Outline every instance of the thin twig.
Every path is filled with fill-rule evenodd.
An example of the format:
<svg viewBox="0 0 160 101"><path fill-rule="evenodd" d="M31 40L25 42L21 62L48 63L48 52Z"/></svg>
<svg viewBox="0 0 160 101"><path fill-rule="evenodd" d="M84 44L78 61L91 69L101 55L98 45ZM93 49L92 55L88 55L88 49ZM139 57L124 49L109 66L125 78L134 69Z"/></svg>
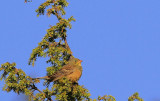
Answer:
<svg viewBox="0 0 160 101"><path fill-rule="evenodd" d="M34 89L38 91L43 94L42 90L41 92L33 83L32 88L33 89Z"/></svg>

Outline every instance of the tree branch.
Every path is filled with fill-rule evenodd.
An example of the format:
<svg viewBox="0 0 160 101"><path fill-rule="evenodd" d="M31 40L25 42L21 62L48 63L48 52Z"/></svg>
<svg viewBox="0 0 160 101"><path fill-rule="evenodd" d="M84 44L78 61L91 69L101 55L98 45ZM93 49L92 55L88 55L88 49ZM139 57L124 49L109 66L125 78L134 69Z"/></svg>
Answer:
<svg viewBox="0 0 160 101"><path fill-rule="evenodd" d="M72 52L67 42L67 39L66 38L64 39L65 43L65 47L69 52L70 50L70 52L72 56Z"/></svg>
<svg viewBox="0 0 160 101"><path fill-rule="evenodd" d="M41 92L34 84L30 86L32 87L32 89L36 90L43 94L42 90Z"/></svg>

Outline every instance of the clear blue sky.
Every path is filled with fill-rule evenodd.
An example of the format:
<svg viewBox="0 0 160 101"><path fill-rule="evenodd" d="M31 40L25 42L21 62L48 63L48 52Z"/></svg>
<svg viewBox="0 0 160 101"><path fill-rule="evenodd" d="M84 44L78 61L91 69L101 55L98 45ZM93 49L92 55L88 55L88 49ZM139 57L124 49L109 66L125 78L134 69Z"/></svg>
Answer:
<svg viewBox="0 0 160 101"><path fill-rule="evenodd" d="M139 92L140 96L146 101L160 101L160 31L160 0L68 0L70 4L67 10L67 17L73 15L77 21L73 23L73 28L68 31L68 40L75 57L83 60L82 67L83 65L83 74L79 82L81 85L85 85L86 88L90 90L91 96L93 98L97 98L97 96L106 94L114 96L118 101L127 101L128 97L135 92ZM29 66L27 65L30 54L32 51L42 39L50 25L54 25L56 21L55 17L52 16L49 18L45 16L36 17L35 9L45 0L31 0L34 2L25 4L23 0L1 0L0 7L1 11L0 16L0 64L7 62L17 62L17 67L23 69L28 75L35 76L45 75L46 66L44 59L39 59L36 63L35 67ZM0 101L15 101L17 94L3 92L0 90ZM0 82L0 89L3 87L4 82Z"/></svg>

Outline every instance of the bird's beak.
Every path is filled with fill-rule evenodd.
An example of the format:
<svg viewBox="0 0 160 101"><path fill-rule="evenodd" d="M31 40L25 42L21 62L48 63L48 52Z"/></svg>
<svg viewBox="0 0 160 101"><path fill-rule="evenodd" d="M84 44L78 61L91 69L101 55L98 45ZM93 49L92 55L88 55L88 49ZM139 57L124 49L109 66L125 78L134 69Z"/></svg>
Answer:
<svg viewBox="0 0 160 101"><path fill-rule="evenodd" d="M82 61L83 60L79 60L80 64Z"/></svg>

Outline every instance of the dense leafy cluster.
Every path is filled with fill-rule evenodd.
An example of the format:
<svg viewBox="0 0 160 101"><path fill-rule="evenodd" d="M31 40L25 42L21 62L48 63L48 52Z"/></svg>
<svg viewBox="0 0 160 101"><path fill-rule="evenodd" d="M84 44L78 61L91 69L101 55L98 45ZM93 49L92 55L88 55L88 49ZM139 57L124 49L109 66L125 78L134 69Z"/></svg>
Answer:
<svg viewBox="0 0 160 101"><path fill-rule="evenodd" d="M9 92L13 90L14 92L18 94L22 93L30 97L29 101L30 100L39 101L51 101L55 100L62 101L93 101L91 100L89 91L85 88L77 83L74 82L74 83L70 81L65 78L63 78L57 81L53 82L53 84L52 85L50 81L44 81L44 85L46 85L46 88L42 90L38 89L36 86L40 81L41 80L31 78L31 77L26 75L21 69L17 69L15 63L11 63L13 64L7 62L1 65L0 70L2 73L0 80L4 79L5 83L3 90ZM36 11L37 12L37 16L47 14L47 16L49 16L53 15L57 17L58 21L56 25L52 26L48 29L46 34L43 38L41 42L39 42L37 47L33 50L29 59L29 65L33 65L34 67L34 64L38 57L47 57L47 63L51 64L51 66L46 68L47 74L47 75L51 75L60 69L63 65L67 64L68 60L72 55L73 57L72 52L67 42L67 29L71 29L72 25L71 26L71 22L76 20L72 16L67 19L63 18L66 13L64 9L64 8L68 6L68 2L65 0L46 0L46 2L42 3L38 8ZM107 101L116 101L114 97L110 95L108 97L107 95L102 97L98 97L98 100L94 99L94 101L98 101L102 100ZM135 93L135 94L130 97L129 97L128 101L132 101L136 99L140 101L144 101L138 96L138 93ZM29 1L25 0L26 3L31 1Z"/></svg>
<svg viewBox="0 0 160 101"><path fill-rule="evenodd" d="M12 90L17 93L20 94L20 93L24 93L26 95L31 96L33 95L34 85L34 84L39 82L36 81L33 83L31 78L29 76L25 76L27 75L20 69L15 68L16 64L14 63L11 64L7 62L7 63L1 65L0 70L0 71L4 71L3 72L0 79L3 80L1 79L5 79L5 84L3 88L4 91L10 92Z"/></svg>
<svg viewBox="0 0 160 101"><path fill-rule="evenodd" d="M141 98L140 98L138 93L137 92L135 93L127 99L129 100L127 101L132 101L136 100L141 101L145 101Z"/></svg>
<svg viewBox="0 0 160 101"><path fill-rule="evenodd" d="M106 95L102 97L100 95L98 98L99 101L103 100L106 101L116 101L116 100L113 96L109 95ZM95 99L95 101L96 101L96 100Z"/></svg>
<svg viewBox="0 0 160 101"><path fill-rule="evenodd" d="M70 28L70 30L72 26L70 22L75 20L72 15L71 17L67 19L63 18L63 15L65 15L65 13L64 9L68 4L69 3L65 0L47 0L47 1L40 5L38 9L36 11L38 16L44 14L46 7L51 6L51 8L47 9L47 15L50 16L51 14L56 16L59 22L54 26L49 26L51 27L47 30L47 34L46 34L43 39L33 51L29 60L30 60L29 63L30 64L34 65L35 60L36 62L37 57L44 57L48 56L49 58L50 59L46 62L49 63L51 63L53 66L58 68L65 64L69 58L72 54L72 53L67 43L66 37L67 37L66 31L67 33L67 28Z"/></svg>

